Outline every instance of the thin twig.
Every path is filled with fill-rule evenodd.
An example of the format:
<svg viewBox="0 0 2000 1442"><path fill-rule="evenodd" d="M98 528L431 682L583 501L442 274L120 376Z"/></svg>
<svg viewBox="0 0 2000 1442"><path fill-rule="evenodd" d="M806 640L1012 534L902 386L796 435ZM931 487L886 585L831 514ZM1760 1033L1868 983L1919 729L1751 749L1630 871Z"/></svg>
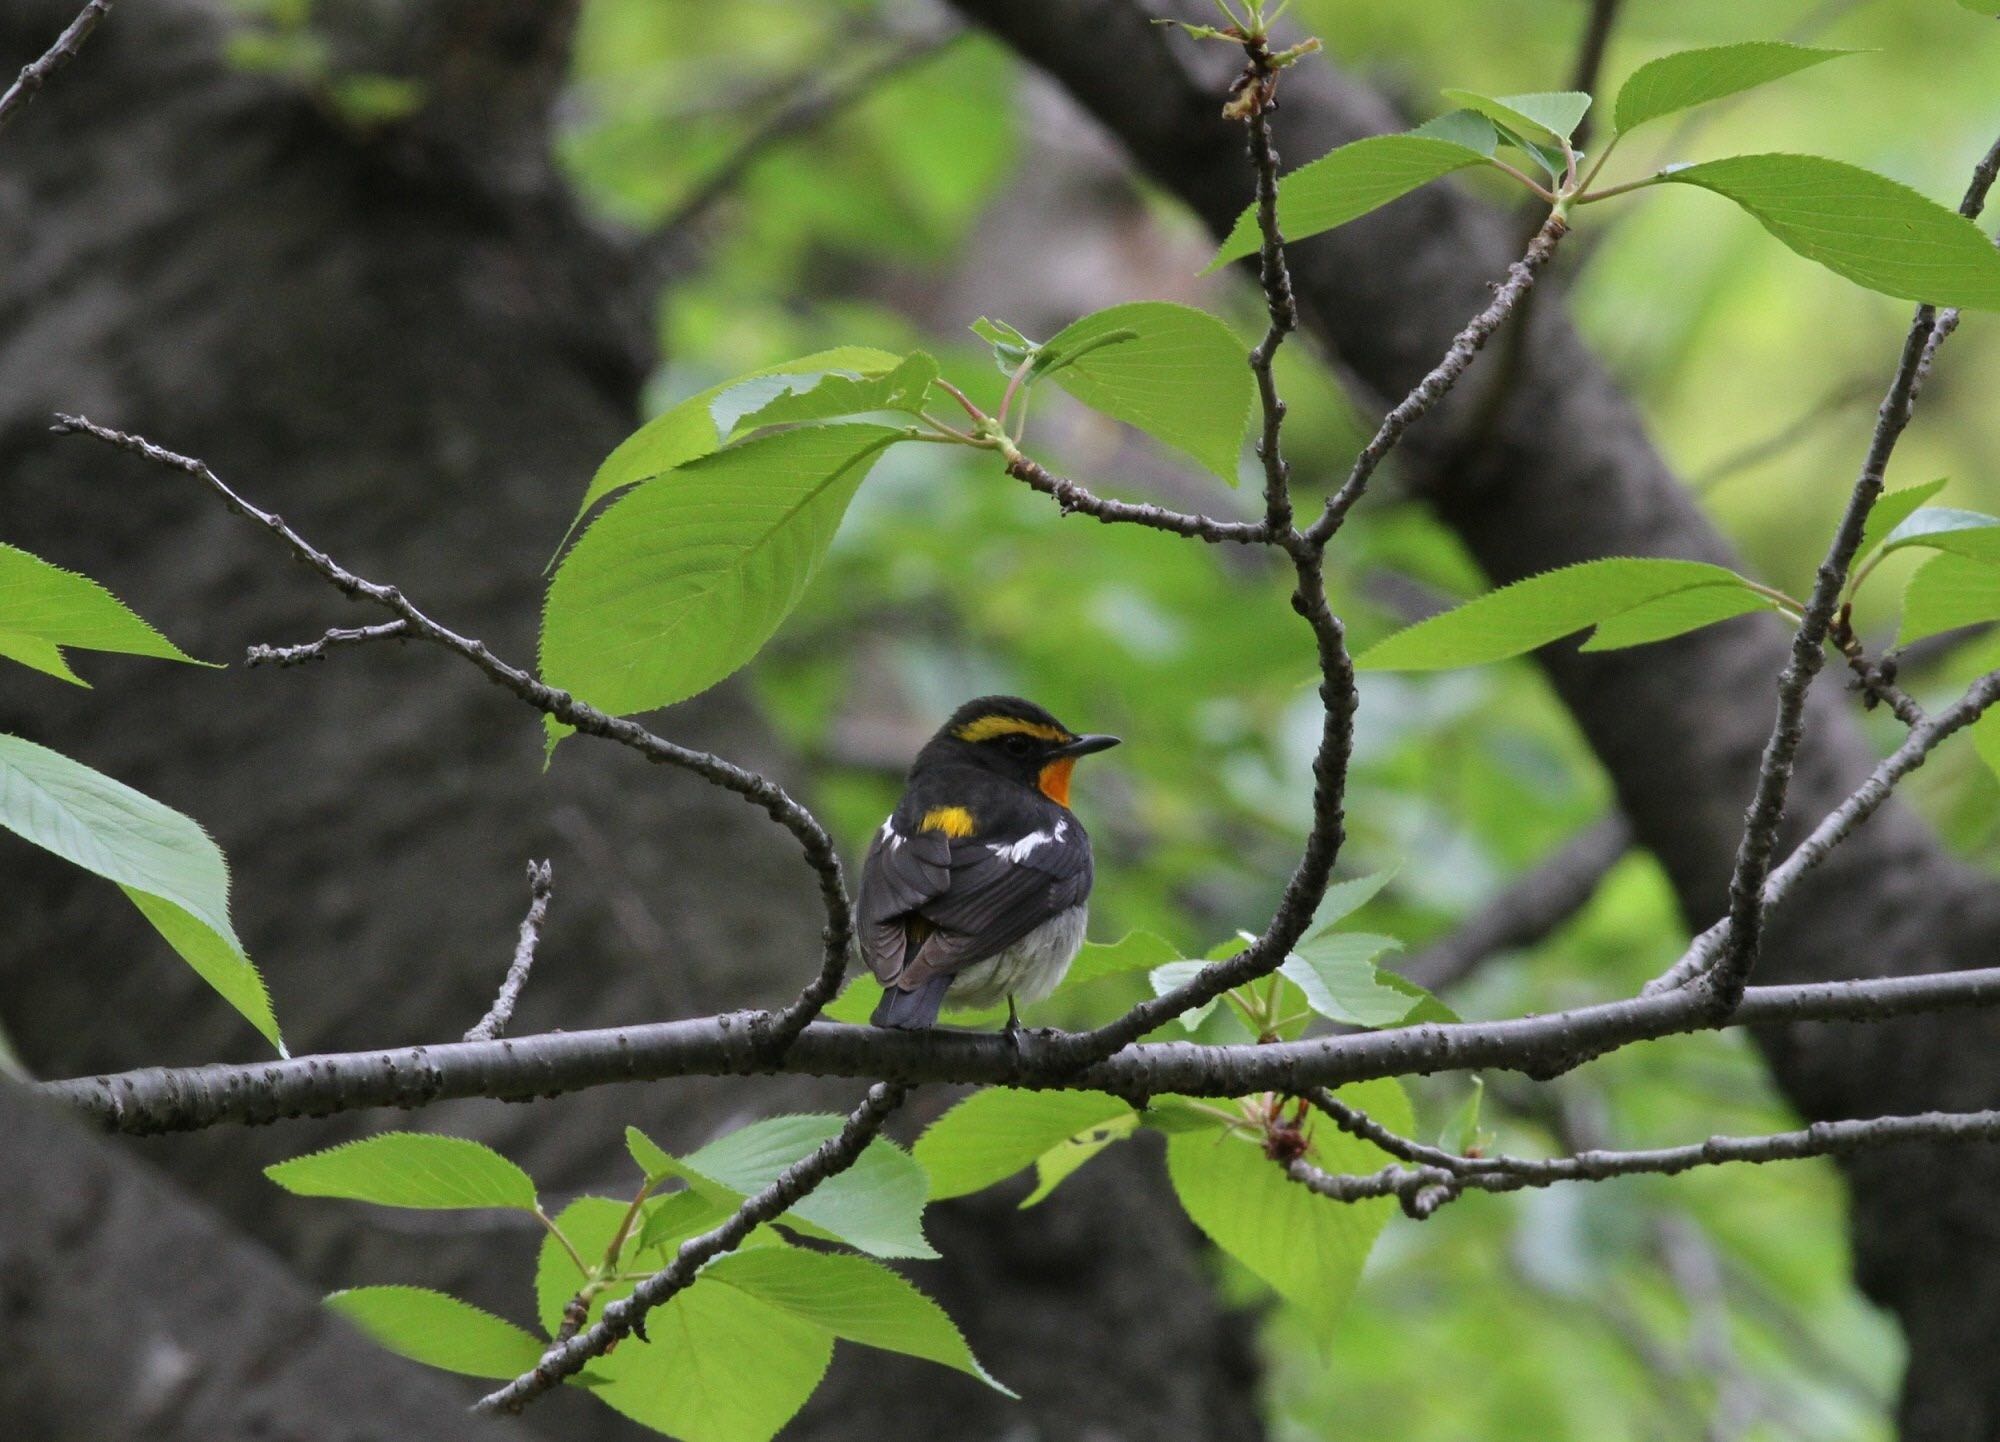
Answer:
<svg viewBox="0 0 2000 1442"><path fill-rule="evenodd" d="M254 667L266 664L288 667L325 659L328 651L336 647L407 636L410 630L406 621L398 620L377 625L355 628L330 628L318 641L285 647L254 645L248 648L245 659L247 666Z"/></svg>
<svg viewBox="0 0 2000 1442"><path fill-rule="evenodd" d="M1298 328L1298 313L1277 213L1280 159L1270 132L1270 88L1276 75L1266 43L1260 35L1244 43L1248 63L1243 78L1249 87L1249 153L1255 177L1255 203L1260 234L1259 279L1269 321L1266 333L1247 358L1258 387L1262 427L1256 450L1265 474L1266 529L1274 538L1290 531L1294 520L1288 486L1289 468L1282 455L1281 432L1287 406L1277 393L1273 367L1276 353L1287 336Z"/></svg>
<svg viewBox="0 0 2000 1442"><path fill-rule="evenodd" d="M799 94L756 124L676 205L652 232L661 238L671 237L688 228L734 188L763 155L824 124L846 110L872 97L883 82L936 56L965 36L965 29L956 26L909 37L854 70Z"/></svg>
<svg viewBox="0 0 2000 1442"><path fill-rule="evenodd" d="M294 556L351 599L363 600L390 611L404 623L409 638L433 643L465 661L539 711L579 731L627 746L653 762L685 770L756 805L793 836L817 877L826 918L820 969L793 1001L779 1011L761 1014L755 1028L760 1046L780 1054L838 991L852 947L852 914L839 856L832 838L812 812L769 779L713 755L666 740L627 718L613 717L501 660L481 641L452 632L416 607L398 588L364 580L309 543L278 516L255 507L224 483L203 461L169 451L144 438L98 425L80 416L57 415L56 434L84 434L201 481L233 511L272 532Z"/></svg>
<svg viewBox="0 0 2000 1442"><path fill-rule="evenodd" d="M498 1038L510 1023L513 1012L534 963L542 929L552 897L553 879L552 863L548 861L532 862L526 867L532 901L520 925L517 943L510 965L492 1007L476 1025L465 1033L462 1039L468 1043Z"/></svg>
<svg viewBox="0 0 2000 1442"><path fill-rule="evenodd" d="M1893 790L1906 776L1924 764L1930 753L1948 737L1969 725L2000 700L2000 670L1978 679L1957 702L1919 721L1899 747L1873 769L1868 777L1821 821L1765 882L1762 900L1765 914L1782 903L1805 874L1820 864L1888 799ZM1701 933L1669 970L1647 985L1644 994L1653 995L1681 987L1707 971L1725 951L1731 921L1725 918Z"/></svg>
<svg viewBox="0 0 2000 1442"><path fill-rule="evenodd" d="M608 1304L598 1321L553 1344L533 1369L481 1399L475 1411L512 1414L582 1370L587 1363L642 1327L645 1315L693 1283L703 1265L741 1245L757 1227L777 1218L829 1178L852 1166L907 1094L905 1086L878 1081L849 1116L840 1131L808 1155L784 1169L773 1182L747 1199L730 1217L716 1227L683 1243L669 1265L640 1283L629 1297Z"/></svg>
<svg viewBox="0 0 2000 1442"><path fill-rule="evenodd" d="M1010 446L1007 451L1006 473L1037 491L1055 499L1064 514L1078 513L1092 516L1100 522L1134 524L1212 543L1267 544L1273 539L1263 522L1226 521L1197 513L1186 513L1147 503L1130 503L1096 496L1080 484L1057 474Z"/></svg>
<svg viewBox="0 0 2000 1442"><path fill-rule="evenodd" d="M1442 359L1405 398L1387 413L1373 437L1358 455L1344 484L1328 499L1322 513L1305 532L1306 539L1316 547L1326 544L1364 493L1372 475L1408 429L1449 392L1470 367L1477 354L1522 300L1552 257L1568 226L1561 210L1552 210L1529 244L1522 258L1514 263L1490 303L1455 336Z"/></svg>
<svg viewBox="0 0 2000 1442"><path fill-rule="evenodd" d="M1330 1174L1299 1159L1285 1168L1294 1180L1333 1200L1350 1201L1402 1195L1424 1187L1453 1186L1499 1193L1571 1182L1597 1182L1633 1175L1674 1175L1699 1167L1740 1163L1751 1164L1851 1154L1912 1143L1959 1144L2000 1142L2000 1109L1960 1113L1939 1112L1819 1122L1803 1129L1761 1136L1713 1136L1703 1142L1674 1147L1626 1151L1592 1150L1550 1160L1503 1156L1455 1159L1459 1167L1392 1166L1366 1176Z"/></svg>
<svg viewBox="0 0 2000 1442"><path fill-rule="evenodd" d="M1913 411L1923 368L1935 357L1938 317L1933 305L1917 307L1849 500L1794 635L1790 657L1779 680L1777 714L1760 763L1757 782L1731 876L1727 938L1710 980L1717 1005L1727 1008L1739 998L1758 957L1765 904L1764 887L1784 817L1789 784L1803 735L1805 702L1810 685L1824 662L1824 647L1870 512L1884 489L1888 463ZM2000 169L2000 141L1996 141L1980 162L1958 209L1961 216L1977 217Z"/></svg>
<svg viewBox="0 0 2000 1442"><path fill-rule="evenodd" d="M0 130L4 129L15 113L29 104L50 76L74 58L97 25L111 9L113 0L89 0L46 53L23 68L14 82L0 97Z"/></svg>
<svg viewBox="0 0 2000 1442"><path fill-rule="evenodd" d="M1622 816L1613 816L1582 831L1548 858L1513 881L1445 936L1417 951L1395 969L1406 978L1432 991L1452 987L1493 955L1536 945L1576 915L1596 894L1605 877L1629 854L1632 844L1631 828Z"/></svg>

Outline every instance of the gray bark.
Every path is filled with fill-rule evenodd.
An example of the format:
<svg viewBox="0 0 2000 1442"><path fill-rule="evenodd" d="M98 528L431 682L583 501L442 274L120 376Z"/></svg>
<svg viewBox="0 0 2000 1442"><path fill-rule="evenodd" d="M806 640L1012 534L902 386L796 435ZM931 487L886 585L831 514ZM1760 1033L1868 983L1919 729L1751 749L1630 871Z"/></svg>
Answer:
<svg viewBox="0 0 2000 1442"><path fill-rule="evenodd" d="M520 661L531 657L542 569L594 464L634 425L651 306L620 253L579 216L548 160L546 123L572 8L529 0L327 6L343 57L424 80L432 101L414 122L366 134L281 80L233 72L220 57L222 5L159 0L121 7L0 146L0 509L7 540L99 579L201 657L235 662L249 642L296 642L364 618L194 487L160 470L45 431L53 410L79 410L199 456L365 575L399 584L436 615ZM85 661L98 689L85 693L10 668L0 684L0 727L51 744L201 819L235 861L235 915L297 1052L455 1037L482 1014L500 982L525 900L524 859L555 858L555 903L515 1031L608 1024L780 1001L802 984L818 952L815 891L789 837L734 798L610 748L570 742L544 777L536 717L439 654L383 643L302 670L204 671L110 658ZM1133 1158L1033 1215L985 1203L945 1209L935 1223L948 1260L923 1269L990 1366L1028 1399L1015 1405L948 1371L870 1354L847 1356L797 1436L927 1436L943 1417L957 1436L1255 1437L1252 1389L1232 1320L1192 1280L1197 1255L1157 1172ZM40 1075L260 1055L261 1042L173 958L111 888L1 838L0 1017ZM149 1142L133 1150L289 1263L315 1289L396 1279L440 1286L525 1322L535 1231L285 1197L260 1176L261 1165L382 1124L351 1119ZM676 1147L785 1106L849 1103L854 1087L679 1081L520 1106L457 1104L417 1124L486 1138L529 1168L550 1197L630 1187L620 1134L629 1120ZM673 737L783 775L788 763L732 688L667 717ZM101 1380L86 1358L50 1350L24 1379L51 1437L96 1437L84 1398ZM578 1394L539 1405L528 1428L578 1440L646 1435ZM0 67L36 54L65 19L62 0L33 0L0 10ZM997 1265L1056 1227L1068 1255L1106 1258L1068 1285ZM92 1165L72 1135L0 1128L0 1173L29 1168L42 1144L65 1166ZM368 1367L321 1379L326 1405L393 1409ZM176 1316L174 1299L135 1274L131 1307ZM32 1310L4 1314L9 1346L38 1327ZM396 1435L438 1435L411 1409ZM9 1205L0 1232L38 1225Z"/></svg>
<svg viewBox="0 0 2000 1442"><path fill-rule="evenodd" d="M1733 564L1731 550L1649 442L1640 417L1547 295L1539 298L1519 375L1496 410L1489 405L1497 357L1487 356L1464 392L1414 430L1401 451L1407 470L1497 584L1577 561L1611 555L1666 555ZM1727 877L1762 746L1770 728L1786 639L1776 623L1752 618L1640 650L1583 656L1566 644L1542 653L1550 678L1609 774L1636 836L1666 866L1687 917L1703 927L1725 910ZM1980 1150L1850 1160L1856 1266L1862 1287L1902 1321L1911 1350L1900 1415L1905 1442L2000 1436L2000 1364L1963 1348L1964 1337L2000 1335L2000 1219L1990 1202L2000 1184L2000 1155ZM1445 183L1293 249L1293 273L1312 330L1376 399L1397 399L1430 367L1522 246L1519 226ZM1136 0L953 0L1052 77L1129 151L1135 163L1222 234L1250 199L1241 130L1218 119L1213 75ZM1792 982L1990 965L2000 945L2000 886L1952 860L1911 812L1888 807L1803 887L1767 935L1757 980ZM1869 1028L1800 1025L1760 1036L1779 1084L1807 1118L1836 1118L1938 1107L1991 1107L2000 1096L2000 1020L1955 1016ZM1401 129L1407 123L1367 87L1316 62L1287 73L1278 123L1280 151L1294 165L1363 135ZM1836 674L1817 684L1793 794L1791 839L1848 791L1871 759ZM1884 334L1880 362L1886 387L1900 336Z"/></svg>

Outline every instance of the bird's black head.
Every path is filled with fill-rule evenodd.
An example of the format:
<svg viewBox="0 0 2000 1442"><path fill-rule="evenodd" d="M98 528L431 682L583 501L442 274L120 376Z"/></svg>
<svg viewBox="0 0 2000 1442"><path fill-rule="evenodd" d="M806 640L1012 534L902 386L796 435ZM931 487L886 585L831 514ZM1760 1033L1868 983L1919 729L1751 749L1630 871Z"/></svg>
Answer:
<svg viewBox="0 0 2000 1442"><path fill-rule="evenodd" d="M1076 734L1041 707L1015 696L986 696L969 701L959 707L917 756L916 768L969 766L995 773L1035 789L1067 807L1070 775L1076 758L1120 744L1117 736Z"/></svg>

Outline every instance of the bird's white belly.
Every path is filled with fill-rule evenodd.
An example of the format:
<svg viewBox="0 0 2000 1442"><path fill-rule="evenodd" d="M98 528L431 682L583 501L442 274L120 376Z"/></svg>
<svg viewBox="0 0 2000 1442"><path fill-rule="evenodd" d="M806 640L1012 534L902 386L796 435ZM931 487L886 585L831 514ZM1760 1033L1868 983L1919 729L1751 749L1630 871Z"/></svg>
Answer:
<svg viewBox="0 0 2000 1442"><path fill-rule="evenodd" d="M1058 986L1082 945L1087 917L1087 905L1080 904L1046 922L999 954L958 971L943 1001L947 1009L959 1010L985 1008L1003 1003L1010 997L1024 1006L1047 998Z"/></svg>

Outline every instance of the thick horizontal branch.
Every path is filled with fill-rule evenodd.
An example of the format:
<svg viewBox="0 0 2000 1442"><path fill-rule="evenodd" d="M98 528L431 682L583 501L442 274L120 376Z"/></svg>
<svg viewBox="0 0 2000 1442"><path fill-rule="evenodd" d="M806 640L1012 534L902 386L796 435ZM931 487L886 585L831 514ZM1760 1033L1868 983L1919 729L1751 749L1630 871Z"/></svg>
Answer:
<svg viewBox="0 0 2000 1442"><path fill-rule="evenodd" d="M1080 1070L1067 1070L1059 1035L1024 1034L1018 1046L1002 1035L946 1031L910 1032L815 1021L779 1058L757 1036L758 1012L498 1040L319 1055L253 1064L151 1069L42 1083L36 1090L79 1110L107 1130L144 1134L472 1098L522 1101L603 1085L695 1075L789 1074L1106 1091L1140 1102L1161 1094L1228 1096L1343 1084L1361 1079L1459 1070L1506 1069L1547 1077L1626 1044L1729 1026L1825 1021L1873 1022L1916 1013L2000 1006L2000 968L1859 981L1751 988L1730 1018L1718 1022L1699 987L1517 1019L1424 1026L1266 1045L1207 1046L1185 1041L1136 1045Z"/></svg>

